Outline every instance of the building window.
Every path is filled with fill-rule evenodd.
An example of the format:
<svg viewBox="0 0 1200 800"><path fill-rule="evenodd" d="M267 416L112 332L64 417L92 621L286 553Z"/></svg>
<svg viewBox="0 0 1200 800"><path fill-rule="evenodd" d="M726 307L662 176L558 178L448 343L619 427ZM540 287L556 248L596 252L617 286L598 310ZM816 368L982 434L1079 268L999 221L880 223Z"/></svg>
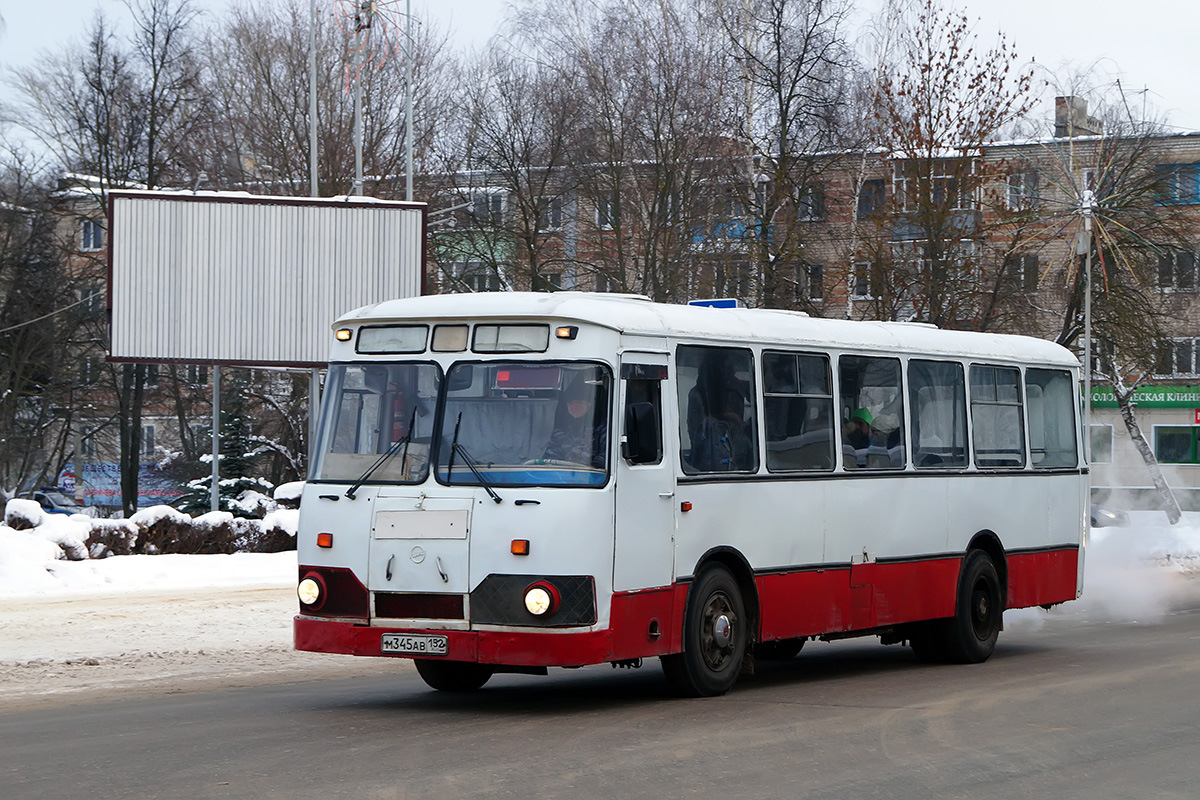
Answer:
<svg viewBox="0 0 1200 800"><path fill-rule="evenodd" d="M451 293L497 291L501 289L499 277L484 261L468 261L466 262L451 262L445 265L445 271L450 278L447 285Z"/></svg>
<svg viewBox="0 0 1200 800"><path fill-rule="evenodd" d="M1163 341L1159 348L1155 372L1158 376L1167 377L1190 377L1200 374L1197 362L1197 357L1200 353L1200 347L1196 338L1177 338Z"/></svg>
<svg viewBox="0 0 1200 800"><path fill-rule="evenodd" d="M885 181L881 179L864 180L860 185L857 200L857 219L865 219L875 217L883 213L885 198Z"/></svg>
<svg viewBox="0 0 1200 800"><path fill-rule="evenodd" d="M538 199L538 232L551 232L561 229L563 218L563 205L561 197L543 197Z"/></svg>
<svg viewBox="0 0 1200 800"><path fill-rule="evenodd" d="M1197 437L1200 432L1200 426L1155 426L1153 432L1155 456L1160 463L1172 463L1191 464L1200 463L1200 457L1197 446Z"/></svg>
<svg viewBox="0 0 1200 800"><path fill-rule="evenodd" d="M823 266L819 264L811 264L797 267L796 273L797 299L804 299L814 302L819 302L823 300Z"/></svg>
<svg viewBox="0 0 1200 800"><path fill-rule="evenodd" d="M867 262L857 262L853 266L850 282L850 294L852 300L867 300L872 299L871 274L871 264Z"/></svg>
<svg viewBox="0 0 1200 800"><path fill-rule="evenodd" d="M81 457L86 460L94 460L96 456L96 451L95 440L93 436L83 436L80 441L81 447Z"/></svg>
<svg viewBox="0 0 1200 800"><path fill-rule="evenodd" d="M105 288L101 285L91 284L77 290L76 295L80 303L80 309L83 314L89 316L96 316L103 312L105 304Z"/></svg>
<svg viewBox="0 0 1200 800"><path fill-rule="evenodd" d="M932 162L903 162L896 165L893 174L893 189L896 201L901 211L917 211L922 201L923 184L928 184L929 201L934 207L955 210L966 210L973 206L970 192L963 187L960 180L960 174L964 167L970 172L971 166L952 159L937 159ZM931 170L928 175L917 174L919 170L923 171L926 166Z"/></svg>
<svg viewBox="0 0 1200 800"><path fill-rule="evenodd" d="M1197 261L1195 253L1186 251L1171 251L1159 255L1158 282L1159 288L1164 291L1194 291L1198 288L1197 273Z"/></svg>
<svg viewBox="0 0 1200 800"><path fill-rule="evenodd" d="M602 230L613 230L616 226L616 214L614 198L610 195L606 195L596 199L595 206L595 222L597 227Z"/></svg>
<svg viewBox="0 0 1200 800"><path fill-rule="evenodd" d="M147 364L144 371L145 379L145 387L150 388L157 387L159 380L159 365L155 364Z"/></svg>
<svg viewBox="0 0 1200 800"><path fill-rule="evenodd" d="M147 458L153 458L155 455L155 424L143 424L142 429L141 448L140 452L142 457Z"/></svg>
<svg viewBox="0 0 1200 800"><path fill-rule="evenodd" d="M86 385L91 385L97 382L100 377L100 370L101 366L99 357L94 355L88 355L79 359L78 364L79 379L81 384Z"/></svg>
<svg viewBox="0 0 1200 800"><path fill-rule="evenodd" d="M1089 426L1091 463L1112 463L1113 457L1114 429L1112 425L1102 424L1093 424Z"/></svg>
<svg viewBox="0 0 1200 800"><path fill-rule="evenodd" d="M810 186L797 191L797 221L814 221L821 220L824 216L824 194L820 187Z"/></svg>
<svg viewBox="0 0 1200 800"><path fill-rule="evenodd" d="M499 224L503 218L504 197L503 190L497 189L481 190L473 193L471 199L471 215L478 222L486 224Z"/></svg>
<svg viewBox="0 0 1200 800"><path fill-rule="evenodd" d="M1039 263L1038 254L1015 254L1008 256L1005 260L1004 266L1007 286L1024 293L1036 293L1038 288Z"/></svg>
<svg viewBox="0 0 1200 800"><path fill-rule="evenodd" d="M208 381L208 370L206 365L198 365L190 364L185 366L184 371L184 378L186 382L193 385L202 386L207 385Z"/></svg>
<svg viewBox="0 0 1200 800"><path fill-rule="evenodd" d="M1165 164L1157 165L1156 170L1158 196L1160 204L1200 204L1200 164L1192 164Z"/></svg>
<svg viewBox="0 0 1200 800"><path fill-rule="evenodd" d="M103 248L103 225L101 221L95 220L85 220L82 222L81 235L81 250L86 251L97 251Z"/></svg>
<svg viewBox="0 0 1200 800"><path fill-rule="evenodd" d="M559 230L562 226L562 199L558 197L543 197L538 200L538 229L542 232Z"/></svg>
<svg viewBox="0 0 1200 800"><path fill-rule="evenodd" d="M1038 194L1039 176L1037 172L1023 172L1009 175L1007 183L1007 208L1012 211L1019 211L1032 209L1036 207L1038 202Z"/></svg>

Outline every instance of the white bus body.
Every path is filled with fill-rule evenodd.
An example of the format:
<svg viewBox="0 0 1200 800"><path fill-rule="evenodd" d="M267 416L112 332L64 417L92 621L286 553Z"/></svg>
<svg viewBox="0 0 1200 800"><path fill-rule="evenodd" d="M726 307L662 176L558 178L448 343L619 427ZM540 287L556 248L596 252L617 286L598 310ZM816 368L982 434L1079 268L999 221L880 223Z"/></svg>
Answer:
<svg viewBox="0 0 1200 800"><path fill-rule="evenodd" d="M1075 600L1081 590L1088 487L1078 420L1078 360L1063 347L1027 337L943 331L923 325L825 320L782 311L671 306L617 295L491 293L397 299L351 312L336 323L316 457L303 493L298 545L301 610L293 626L299 650L416 658L423 677L437 689L475 689L493 673L662 657L667 676L686 694L717 694L729 689L747 657L794 654L806 638L874 634L889 642L908 642L926 659L980 661L992 653L1003 610ZM570 461L551 456L568 391L587 391L596 452Z"/></svg>

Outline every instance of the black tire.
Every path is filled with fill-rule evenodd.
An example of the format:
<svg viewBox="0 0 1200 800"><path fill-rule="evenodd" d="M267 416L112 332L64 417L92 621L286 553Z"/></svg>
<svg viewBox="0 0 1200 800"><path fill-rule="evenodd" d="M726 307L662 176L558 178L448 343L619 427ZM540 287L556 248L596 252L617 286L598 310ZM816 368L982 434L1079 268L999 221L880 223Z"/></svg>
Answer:
<svg viewBox="0 0 1200 800"><path fill-rule="evenodd" d="M448 692L471 692L480 689L495 672L492 666L468 662L435 660L429 659L415 659L414 663L421 678L433 689Z"/></svg>
<svg viewBox="0 0 1200 800"><path fill-rule="evenodd" d="M801 651L806 641L803 637L802 638L786 639L758 643L754 646L753 651L756 659L769 660L789 660L795 658Z"/></svg>
<svg viewBox="0 0 1200 800"><path fill-rule="evenodd" d="M664 674L677 691L686 696L696 697L721 695L728 691L736 681L746 652L748 619L736 580L725 566L714 564L704 569L693 583L688 599L684 622L683 653L661 657Z"/></svg>
<svg viewBox="0 0 1200 800"><path fill-rule="evenodd" d="M945 621L945 636L942 643L946 660L958 663L980 663L987 660L993 653L1002 623L1004 607L1004 597L997 570L988 554L979 549L968 553L959 581L955 617Z"/></svg>

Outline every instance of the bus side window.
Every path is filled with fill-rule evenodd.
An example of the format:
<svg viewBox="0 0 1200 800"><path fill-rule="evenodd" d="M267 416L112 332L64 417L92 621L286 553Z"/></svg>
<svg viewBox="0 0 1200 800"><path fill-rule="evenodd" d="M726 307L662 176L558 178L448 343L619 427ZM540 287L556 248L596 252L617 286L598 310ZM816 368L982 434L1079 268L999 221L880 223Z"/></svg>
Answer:
<svg viewBox="0 0 1200 800"><path fill-rule="evenodd" d="M1022 405L1019 372L1016 368L972 365L970 371L971 406L974 452L976 465L983 468L1009 467L1018 468L1025 466L1024 433L1022 418Z"/></svg>
<svg viewBox="0 0 1200 800"><path fill-rule="evenodd" d="M961 364L953 362L938 362L913 359L908 364L913 457L914 466L918 469L964 468L967 464L967 435L964 372Z"/></svg>
<svg viewBox="0 0 1200 800"><path fill-rule="evenodd" d="M628 427L631 412L636 404L645 404L651 406L653 413L653 424L656 429L657 437L657 451L653 459L638 459L636 463L643 464L661 464L663 453L661 391L661 382L656 379L628 379L626 383L626 404L622 419L625 426L623 433L629 438L631 433Z"/></svg>
<svg viewBox="0 0 1200 800"><path fill-rule="evenodd" d="M904 408L899 359L878 357L842 356L839 360L839 402L842 426L843 465L845 469L867 468L872 469L903 469L905 464L904 435Z"/></svg>
<svg viewBox="0 0 1200 800"><path fill-rule="evenodd" d="M677 351L677 384L680 419L681 460L685 474L758 471L758 455L753 356L749 349L690 346L680 345Z"/></svg>
<svg viewBox="0 0 1200 800"><path fill-rule="evenodd" d="M1026 382L1031 456L1034 468L1051 468L1074 467L1078 465L1073 398L1077 394L1068 371L1028 368L1026 372Z"/></svg>
<svg viewBox="0 0 1200 800"><path fill-rule="evenodd" d="M828 356L777 352L765 352L763 356L764 424L766 435L766 462L768 470L773 472L833 470L834 464L833 402Z"/></svg>

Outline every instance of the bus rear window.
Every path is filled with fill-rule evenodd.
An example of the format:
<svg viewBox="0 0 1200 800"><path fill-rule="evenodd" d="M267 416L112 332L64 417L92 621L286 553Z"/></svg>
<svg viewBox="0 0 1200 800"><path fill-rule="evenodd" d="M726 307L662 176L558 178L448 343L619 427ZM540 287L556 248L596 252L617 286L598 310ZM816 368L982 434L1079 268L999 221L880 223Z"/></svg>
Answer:
<svg viewBox="0 0 1200 800"><path fill-rule="evenodd" d="M472 350L479 353L545 352L548 348L549 325L527 324L505 324L501 325L476 325Z"/></svg>

